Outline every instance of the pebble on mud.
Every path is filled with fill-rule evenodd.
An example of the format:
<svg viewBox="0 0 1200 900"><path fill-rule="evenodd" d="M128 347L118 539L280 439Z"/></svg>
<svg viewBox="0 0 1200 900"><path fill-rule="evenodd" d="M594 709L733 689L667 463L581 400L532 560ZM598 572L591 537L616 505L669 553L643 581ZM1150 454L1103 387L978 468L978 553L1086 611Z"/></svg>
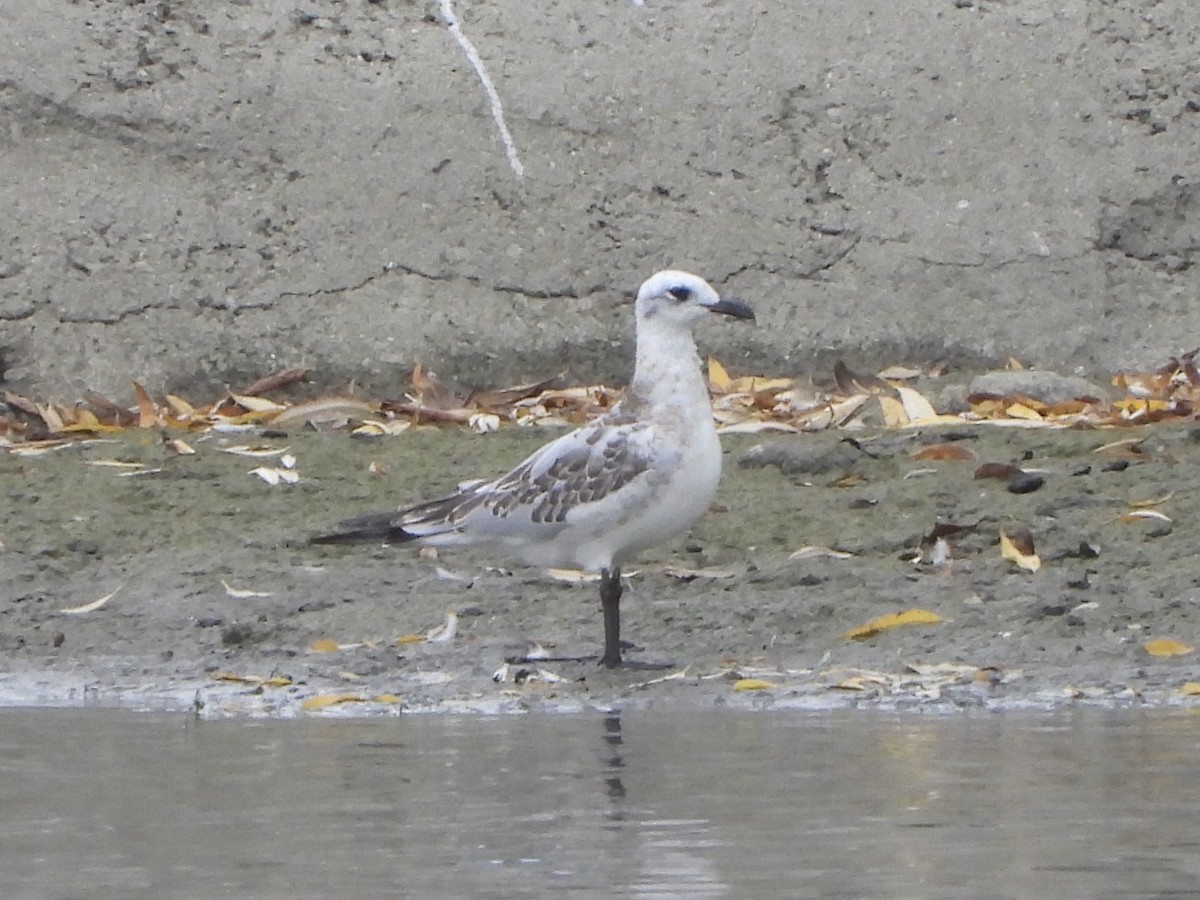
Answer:
<svg viewBox="0 0 1200 900"><path fill-rule="evenodd" d="M249 626L241 624L235 623L225 628L221 634L222 645L229 646L239 645L248 642L252 636L252 631Z"/></svg>
<svg viewBox="0 0 1200 900"><path fill-rule="evenodd" d="M1015 494L1025 494L1034 492L1043 486L1044 482L1042 476L1032 473L1022 471L1012 476L1009 480L1007 486L1008 491Z"/></svg>

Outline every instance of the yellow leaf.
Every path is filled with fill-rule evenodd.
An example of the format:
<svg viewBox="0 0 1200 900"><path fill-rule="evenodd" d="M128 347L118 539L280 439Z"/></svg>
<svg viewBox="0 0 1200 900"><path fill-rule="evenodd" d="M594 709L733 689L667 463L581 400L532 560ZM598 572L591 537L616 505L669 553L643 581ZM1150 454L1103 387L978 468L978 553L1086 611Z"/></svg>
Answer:
<svg viewBox="0 0 1200 900"><path fill-rule="evenodd" d="M1169 491L1159 496L1128 501L1130 507L1137 509L1142 509L1162 504L1166 502L1174 496L1175 491Z"/></svg>
<svg viewBox="0 0 1200 900"><path fill-rule="evenodd" d="M1194 647L1173 639L1157 639L1149 641L1143 645L1146 652L1155 657L1170 657L1184 655L1194 652Z"/></svg>
<svg viewBox="0 0 1200 900"><path fill-rule="evenodd" d="M830 487L841 488L852 488L867 483L867 478L860 473L851 472L831 483Z"/></svg>
<svg viewBox="0 0 1200 900"><path fill-rule="evenodd" d="M308 711L320 710L335 705L356 702L366 702L366 698L358 694L338 694L334 695L318 695L307 698L301 702L300 709Z"/></svg>
<svg viewBox="0 0 1200 900"><path fill-rule="evenodd" d="M424 634L406 634L396 638L394 642L398 645L402 645L418 643L423 643L426 639Z"/></svg>
<svg viewBox="0 0 1200 900"><path fill-rule="evenodd" d="M1034 549L1032 538L1027 529L1022 528L1013 530L1011 534L1002 529L1000 533L1000 551L1003 559L1013 562L1021 568L1034 573L1040 569L1041 561Z"/></svg>
<svg viewBox="0 0 1200 900"><path fill-rule="evenodd" d="M1154 412L1166 411L1170 407L1166 401L1157 399L1148 399L1129 398L1115 401L1113 405L1130 416Z"/></svg>
<svg viewBox="0 0 1200 900"><path fill-rule="evenodd" d="M729 392L732 381L727 371L719 361L712 357L708 358L708 379L711 389L721 393Z"/></svg>
<svg viewBox="0 0 1200 900"><path fill-rule="evenodd" d="M911 624L933 624L943 621L937 614L927 610L917 608L913 608L901 613L893 613L878 617L863 625L855 628L845 633L844 637L857 640L873 636L883 631L899 626Z"/></svg>
<svg viewBox="0 0 1200 900"><path fill-rule="evenodd" d="M194 407L185 400L173 394L167 394L165 398L167 403L177 418L182 419L189 418L195 411Z"/></svg>
<svg viewBox="0 0 1200 900"><path fill-rule="evenodd" d="M1032 420L1040 420L1044 417L1036 410L1023 403L1015 402L1007 407L1005 411L1008 416L1012 418Z"/></svg>
<svg viewBox="0 0 1200 900"><path fill-rule="evenodd" d="M878 398L886 427L900 427L908 424L909 418L905 411L903 404L895 398L881 394Z"/></svg>
<svg viewBox="0 0 1200 900"><path fill-rule="evenodd" d="M1180 686L1177 690L1181 694L1185 696L1196 696L1200 695L1200 683L1192 681L1189 681Z"/></svg>
<svg viewBox="0 0 1200 900"><path fill-rule="evenodd" d="M733 686L733 690L737 692L742 692L768 690L777 686L773 683L762 679L750 678L743 678L734 682Z"/></svg>
<svg viewBox="0 0 1200 900"><path fill-rule="evenodd" d="M262 680L255 676L246 676L228 672L217 672L212 676L215 680L246 684L258 684Z"/></svg>
<svg viewBox="0 0 1200 900"><path fill-rule="evenodd" d="M312 642L309 647L310 652L319 653L324 653L335 652L339 650L339 643L330 639L319 639Z"/></svg>
<svg viewBox="0 0 1200 900"><path fill-rule="evenodd" d="M780 377L769 378L762 376L748 376L748 382L747 391L751 393L770 392L777 392L789 389L793 386L793 379ZM738 379L739 383L745 379Z"/></svg>
<svg viewBox="0 0 1200 900"><path fill-rule="evenodd" d="M280 404L265 398L254 396L239 395L231 392L229 395L236 403L248 411L256 413L271 413L283 411L286 407Z"/></svg>
<svg viewBox="0 0 1200 900"><path fill-rule="evenodd" d="M371 702L390 704L397 704L401 702L400 698L398 696L391 694L381 694L371 698Z"/></svg>
<svg viewBox="0 0 1200 900"><path fill-rule="evenodd" d="M76 419L69 428L80 430L98 430L102 427L100 422L93 412L85 408L76 409Z"/></svg>

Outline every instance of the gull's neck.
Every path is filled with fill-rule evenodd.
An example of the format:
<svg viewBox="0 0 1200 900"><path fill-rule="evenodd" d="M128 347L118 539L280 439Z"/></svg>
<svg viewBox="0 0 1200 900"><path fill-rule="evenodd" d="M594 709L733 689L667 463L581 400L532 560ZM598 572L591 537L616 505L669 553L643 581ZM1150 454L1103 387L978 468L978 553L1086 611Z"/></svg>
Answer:
<svg viewBox="0 0 1200 900"><path fill-rule="evenodd" d="M700 361L691 330L676 323L652 317L638 322L635 370L628 394L631 403L639 407L664 410L674 410L675 414L692 412L711 423L711 408L705 381L700 371Z"/></svg>

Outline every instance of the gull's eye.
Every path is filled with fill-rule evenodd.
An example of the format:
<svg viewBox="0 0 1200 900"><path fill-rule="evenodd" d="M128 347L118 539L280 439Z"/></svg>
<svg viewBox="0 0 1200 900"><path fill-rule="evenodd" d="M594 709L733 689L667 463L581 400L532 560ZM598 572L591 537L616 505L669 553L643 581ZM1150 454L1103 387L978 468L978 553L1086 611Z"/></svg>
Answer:
<svg viewBox="0 0 1200 900"><path fill-rule="evenodd" d="M685 286L676 286L668 289L668 294L675 300L681 302L688 300L691 297L692 293L691 289Z"/></svg>

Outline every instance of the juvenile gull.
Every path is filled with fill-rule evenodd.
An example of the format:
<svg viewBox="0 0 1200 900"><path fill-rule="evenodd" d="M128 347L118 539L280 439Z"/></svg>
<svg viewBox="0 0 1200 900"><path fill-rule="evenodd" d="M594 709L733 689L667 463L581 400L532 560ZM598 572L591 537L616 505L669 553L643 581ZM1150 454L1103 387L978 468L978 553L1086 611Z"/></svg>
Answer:
<svg viewBox="0 0 1200 900"><path fill-rule="evenodd" d="M312 538L314 543L333 544L377 541L439 547L487 545L538 567L575 567L599 573L605 637L603 664L612 668L621 664L619 603L622 592L621 566L633 555L685 532L709 507L721 473L721 450L691 328L710 312L751 320L755 313L742 301L721 297L705 280L683 271L660 271L642 284L636 298L637 341L635 371L625 397L607 413L545 445L503 476L462 485L456 494L393 512L366 515L341 522L335 531Z"/></svg>

